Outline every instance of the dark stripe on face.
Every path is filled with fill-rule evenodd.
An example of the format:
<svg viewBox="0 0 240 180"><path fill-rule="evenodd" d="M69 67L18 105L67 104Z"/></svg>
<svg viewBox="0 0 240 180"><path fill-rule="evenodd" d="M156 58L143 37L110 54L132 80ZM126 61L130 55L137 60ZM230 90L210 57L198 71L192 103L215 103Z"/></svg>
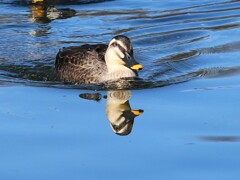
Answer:
<svg viewBox="0 0 240 180"><path fill-rule="evenodd" d="M115 131L118 132L122 130L124 128L129 125L133 125L133 120L129 119L128 119L123 115L125 114L121 114L117 119L116 122L122 121L121 120L123 117L124 119L119 125L113 124L111 123L112 126Z"/></svg>
<svg viewBox="0 0 240 180"><path fill-rule="evenodd" d="M125 54L126 50L120 45L116 42L115 42L111 44L113 47L118 47L120 51L124 54Z"/></svg>
<svg viewBox="0 0 240 180"><path fill-rule="evenodd" d="M131 45L130 39L127 37L122 35L118 35L118 36L113 37L117 40L122 42L127 48L128 53L130 53L132 48Z"/></svg>

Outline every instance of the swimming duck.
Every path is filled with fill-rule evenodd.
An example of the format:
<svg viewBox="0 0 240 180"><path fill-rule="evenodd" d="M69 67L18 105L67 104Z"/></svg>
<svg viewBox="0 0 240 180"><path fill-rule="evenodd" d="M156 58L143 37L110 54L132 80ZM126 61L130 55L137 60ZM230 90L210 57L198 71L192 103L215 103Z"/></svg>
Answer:
<svg viewBox="0 0 240 180"><path fill-rule="evenodd" d="M104 44L100 44L92 45L87 44L80 46L68 47L60 49L56 57L55 65L58 79L61 81L66 82L76 83L83 84L98 83L111 80L116 80L122 78L126 78L137 77L138 75L137 71L142 69L144 67L135 60L133 54L133 50L131 42L129 38L123 35L119 35L112 38L108 45Z"/></svg>

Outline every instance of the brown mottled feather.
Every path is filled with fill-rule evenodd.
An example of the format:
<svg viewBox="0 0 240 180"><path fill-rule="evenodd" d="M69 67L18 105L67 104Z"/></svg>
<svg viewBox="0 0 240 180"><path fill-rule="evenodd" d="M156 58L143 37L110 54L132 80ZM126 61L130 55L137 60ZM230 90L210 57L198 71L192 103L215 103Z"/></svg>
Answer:
<svg viewBox="0 0 240 180"><path fill-rule="evenodd" d="M100 81L99 77L103 76L107 71L107 69L104 57L106 51L108 46L104 44L90 45L87 44L82 46L69 47L60 49L56 57L56 63L55 61L56 70L58 78L60 81L76 83L82 83L86 84L91 83L96 83L100 82Z"/></svg>

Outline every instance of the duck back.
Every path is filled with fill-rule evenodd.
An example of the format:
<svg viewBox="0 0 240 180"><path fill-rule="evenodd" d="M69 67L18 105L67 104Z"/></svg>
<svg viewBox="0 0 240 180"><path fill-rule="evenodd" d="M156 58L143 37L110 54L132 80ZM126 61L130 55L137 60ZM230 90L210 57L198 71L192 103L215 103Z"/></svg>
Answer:
<svg viewBox="0 0 240 180"><path fill-rule="evenodd" d="M84 84L95 83L99 83L102 76L103 77L107 72L107 68L104 56L108 46L104 44L91 45L85 44L87 45L68 47L60 49L56 57L55 65L56 69L57 76L60 81L67 82Z"/></svg>

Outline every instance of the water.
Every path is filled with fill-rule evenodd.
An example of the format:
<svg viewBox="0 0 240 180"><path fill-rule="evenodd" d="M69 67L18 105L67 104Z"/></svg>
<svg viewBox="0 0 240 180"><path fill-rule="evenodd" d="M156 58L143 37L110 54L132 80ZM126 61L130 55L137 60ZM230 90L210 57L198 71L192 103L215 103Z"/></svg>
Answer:
<svg viewBox="0 0 240 180"><path fill-rule="evenodd" d="M43 5L22 1L1 0L0 5L0 92L1 99L0 122L1 164L0 179L210 179L236 179L240 176L239 145L240 133L239 113L240 65L240 1L217 0L213 1L139 1L118 0L112 1L83 1L47 3ZM100 85L74 85L58 82L55 76L54 63L58 48L87 43L107 43L113 36L123 34L131 38L133 44L135 57L145 68L139 73L141 80L136 82L127 90L116 91L114 87L108 87Z"/></svg>
<svg viewBox="0 0 240 180"><path fill-rule="evenodd" d="M232 1L200 2L188 1L176 1L174 6L165 3L155 2L147 3L143 2L121 1L107 1L107 2L79 5L60 5L56 6L50 5L36 5L22 6L2 3L1 24L2 28L0 32L2 45L0 46L1 58L0 73L1 81L26 83L30 84L40 85L44 82L48 85L59 85L55 77L54 64L55 56L59 48L66 46L77 45L88 43L106 43L115 35L120 34L124 34L130 37L133 42L136 59L143 64L145 68L140 74L144 81L138 84L138 88L152 88L182 82L200 77L215 77L238 73L240 65L237 57L239 57L240 41L236 38L239 34L239 1ZM96 86L92 89L98 89Z"/></svg>

